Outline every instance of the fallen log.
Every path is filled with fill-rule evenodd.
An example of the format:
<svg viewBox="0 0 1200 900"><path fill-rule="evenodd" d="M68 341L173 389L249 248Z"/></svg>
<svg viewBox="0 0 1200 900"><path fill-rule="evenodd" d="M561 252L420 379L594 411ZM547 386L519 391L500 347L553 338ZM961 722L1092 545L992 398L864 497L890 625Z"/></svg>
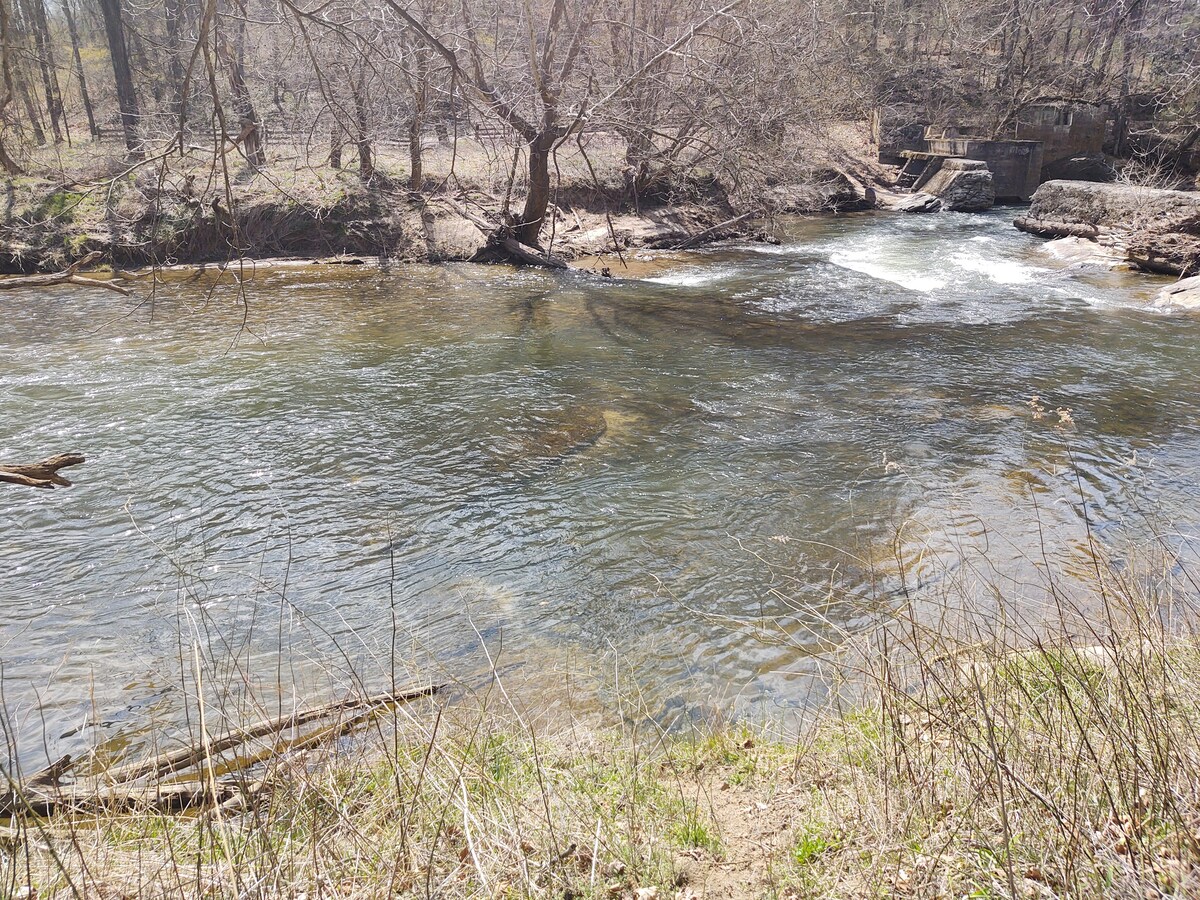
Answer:
<svg viewBox="0 0 1200 900"><path fill-rule="evenodd" d="M36 773L24 782L26 787L57 786L62 777L72 768L74 761L71 754L67 754Z"/></svg>
<svg viewBox="0 0 1200 900"><path fill-rule="evenodd" d="M684 250L704 241L710 237L736 225L756 215L756 212L748 212L717 224L688 238L671 249L678 250Z"/></svg>
<svg viewBox="0 0 1200 900"><path fill-rule="evenodd" d="M154 811L164 813L176 813L251 798L263 789L261 781L244 784L228 780L216 783L216 792L206 783L176 783L160 785L98 787L85 783L50 790L40 789L27 789L0 806L0 813L9 815L22 813L45 817L65 813L125 813L137 811Z"/></svg>
<svg viewBox="0 0 1200 900"><path fill-rule="evenodd" d="M48 816L69 812L130 812L141 810L172 813L219 806L226 809L241 808L268 786L262 779L247 779L236 774L285 753L315 747L348 734L392 706L440 691L439 685L334 702L226 732L196 746L163 753L147 761L114 768L81 778L73 784L60 785L58 779L78 762L66 755L0 797L0 816ZM354 714L328 724L308 733L283 739L282 733L347 710ZM242 747L235 759L222 759L218 767L224 776L220 781L211 778L218 754ZM254 739L273 736L269 747L245 748ZM193 767L200 770L180 781L161 781Z"/></svg>
<svg viewBox="0 0 1200 900"><path fill-rule="evenodd" d="M244 744L255 739L275 734L326 718L338 712L360 709L377 710L382 707L395 705L425 696L432 696L441 689L442 685L431 685L426 687L362 698L350 698L269 720L244 728L235 729L213 737L207 743L207 748L191 746L162 753L146 761L108 769L101 775L109 784L120 784L151 776L160 777L182 771L199 764L206 758Z"/></svg>
<svg viewBox="0 0 1200 900"><path fill-rule="evenodd" d="M85 456L75 453L57 455L29 465L0 465L0 482L10 483L45 489L51 489L56 486L71 486L72 482L58 473L60 469L85 463Z"/></svg>
<svg viewBox="0 0 1200 900"><path fill-rule="evenodd" d="M64 283L68 283L81 286L100 287L127 296L131 295L129 290L113 282L87 278L77 274L79 269L95 262L103 256L99 251L93 251L83 258L70 265L65 269L57 273L45 275L12 277L0 279L0 290L28 287L41 287Z"/></svg>
<svg viewBox="0 0 1200 900"><path fill-rule="evenodd" d="M520 242L512 237L505 237L500 243L501 247L512 256L523 263L554 269L568 269L567 263L562 260L547 253L542 253Z"/></svg>

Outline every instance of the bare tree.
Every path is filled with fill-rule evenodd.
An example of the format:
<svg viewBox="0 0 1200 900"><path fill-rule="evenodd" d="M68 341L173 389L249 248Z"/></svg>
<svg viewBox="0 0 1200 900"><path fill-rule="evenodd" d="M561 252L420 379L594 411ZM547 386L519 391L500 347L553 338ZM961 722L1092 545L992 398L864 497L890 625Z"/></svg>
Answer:
<svg viewBox="0 0 1200 900"><path fill-rule="evenodd" d="M138 99L129 58L120 0L99 0L103 16L106 34L113 68L120 114L126 147L131 157L140 157L142 153L138 132L140 116Z"/></svg>
<svg viewBox="0 0 1200 900"><path fill-rule="evenodd" d="M96 121L94 110L86 79L81 55L79 34L73 9L73 0L63 0L63 10L67 23L72 46L72 52L77 79L90 133L94 137L99 137L100 131Z"/></svg>
<svg viewBox="0 0 1200 900"><path fill-rule="evenodd" d="M52 43L43 0L22 0L23 12L33 36L37 60L43 84L44 97L54 136L55 143L61 143L64 138L65 121L61 90L59 85Z"/></svg>
<svg viewBox="0 0 1200 900"><path fill-rule="evenodd" d="M12 46L10 38L10 23L6 4L0 1L0 77L0 166L8 176L21 174L23 170L9 152L5 142L5 132L7 121L7 110L14 98L15 92L12 70Z"/></svg>
<svg viewBox="0 0 1200 900"><path fill-rule="evenodd" d="M254 168L266 165L266 156L260 121L247 85L245 73L245 8L243 4L234 17L234 34L232 47L222 40L217 43L217 54L224 62L227 68L235 112L238 116L239 132L233 143L240 143L248 161Z"/></svg>

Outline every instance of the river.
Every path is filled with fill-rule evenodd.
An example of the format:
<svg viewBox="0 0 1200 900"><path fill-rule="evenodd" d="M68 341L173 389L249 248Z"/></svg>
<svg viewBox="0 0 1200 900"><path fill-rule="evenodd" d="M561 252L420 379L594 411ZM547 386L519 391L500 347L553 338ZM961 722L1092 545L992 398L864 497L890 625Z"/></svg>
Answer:
<svg viewBox="0 0 1200 900"><path fill-rule="evenodd" d="M97 743L120 753L186 717L198 660L211 689L249 715L298 697L323 698L360 679L370 688L424 676L480 687L493 665L526 703L610 705L633 696L659 719L730 709L768 714L807 702L817 655L930 585L995 586L1038 603L1047 575L1083 578L1085 528L1109 546L1159 533L1185 545L1200 523L1200 320L1149 307L1160 278L1068 268L1010 225L1011 210L982 215L869 215L788 222L783 245L753 244L658 257L615 279L474 265L257 269L240 306L234 288L207 275L139 284L136 300L65 286L9 296L0 328L0 460L19 462L74 449L89 456L70 489L3 489L0 548L0 645L5 710L26 765Z"/></svg>

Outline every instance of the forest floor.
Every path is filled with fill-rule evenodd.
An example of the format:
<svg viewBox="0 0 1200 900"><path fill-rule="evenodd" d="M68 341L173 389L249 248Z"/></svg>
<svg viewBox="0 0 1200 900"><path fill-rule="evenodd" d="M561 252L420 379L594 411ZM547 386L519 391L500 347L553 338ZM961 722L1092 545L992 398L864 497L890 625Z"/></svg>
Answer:
<svg viewBox="0 0 1200 900"><path fill-rule="evenodd" d="M260 774L266 787L249 807L188 816L116 812L16 821L1 833L0 894L6 897L538 897L700 900L710 898L895 897L1200 897L1200 645L1193 630L1195 597L1176 567L1147 578L1098 565L1093 595L1069 599L1056 589L1057 607L1036 621L1015 604L978 613L939 611L933 623L905 614L845 645L829 662L828 700L798 723L662 722L629 700L607 725L577 714L549 713L498 678L479 692L427 698L396 709L379 729L333 746L273 756Z"/></svg>
<svg viewBox="0 0 1200 900"><path fill-rule="evenodd" d="M408 145L376 144L373 179L360 180L354 145L346 146L344 169L329 168L328 155L291 145L271 146L267 165L255 170L233 149L222 160L209 148L189 147L184 155L164 151L132 164L118 145L108 142L41 148L27 165L29 174L8 179L0 230L0 273L56 271L96 250L117 268L226 262L239 257L320 259L350 255L432 262L470 258L486 241L478 222L501 222L508 204L516 212L524 192L523 157L515 164L512 146L466 136L442 142L431 137L424 142L424 178L421 192L409 191ZM701 173L651 196L636 196L630 190L622 142L605 134L590 135L585 146L565 145L555 159L552 217L541 238L551 252L568 260L640 247L673 248L693 239L708 240L755 233L750 222L727 224L743 211L765 212L759 187L765 176L787 211L829 211L845 200L845 186L835 184L839 166L869 169L860 129L849 128L820 152L768 176L747 171L747 184L731 190Z"/></svg>

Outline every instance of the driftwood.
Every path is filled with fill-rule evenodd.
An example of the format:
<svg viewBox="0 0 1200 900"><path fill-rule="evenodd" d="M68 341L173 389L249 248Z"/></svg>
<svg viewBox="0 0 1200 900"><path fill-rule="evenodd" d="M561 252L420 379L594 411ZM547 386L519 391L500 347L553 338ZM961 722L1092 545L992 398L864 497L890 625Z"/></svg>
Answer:
<svg viewBox="0 0 1200 900"><path fill-rule="evenodd" d="M131 295L129 290L113 282L87 278L77 275L79 269L95 262L103 256L99 251L94 251L59 272L54 274L5 278L0 279L0 290L28 287L42 287L63 283L102 288L127 296Z"/></svg>
<svg viewBox="0 0 1200 900"><path fill-rule="evenodd" d="M422 688L362 698L354 698L335 702L262 722L246 728L235 729L210 738L207 743L208 756L245 744L252 740L274 734L328 717L338 712L364 708L375 711L382 707L399 704L424 696L431 696L440 690L440 684ZM150 760L109 769L103 773L103 778L110 783L117 784L151 776L161 776L185 770L202 762L206 755L206 747L183 747L182 749L162 753Z"/></svg>
<svg viewBox="0 0 1200 900"><path fill-rule="evenodd" d="M71 754L67 754L36 773L25 782L26 788L57 785L62 776L66 774L74 764Z"/></svg>
<svg viewBox="0 0 1200 900"><path fill-rule="evenodd" d="M67 755L33 775L20 787L0 797L0 814L49 816L67 812L128 812L146 810L169 813L219 806L230 811L244 806L267 786L263 780L243 777L245 770L284 753L314 747L348 734L387 708L440 691L441 684L404 691L338 701L220 734L197 746L166 752L146 761L109 769L67 785L59 785L59 779L78 762ZM264 737L274 737L269 746L241 752L234 759L220 759L221 780L210 777L216 756ZM283 732L351 710L353 715L305 734L282 738ZM161 779L194 768L199 770L185 780L163 783Z"/></svg>
<svg viewBox="0 0 1200 900"><path fill-rule="evenodd" d="M748 212L720 223L690 237L673 247L674 251L687 249L726 229L730 228L754 216L756 212Z"/></svg>
<svg viewBox="0 0 1200 900"><path fill-rule="evenodd" d="M8 808L0 807L6 814L23 813L39 816L49 816L69 812L81 813L114 812L125 813L140 810L151 810L163 813L181 812L214 805L224 805L234 801L250 799L262 790L263 784L257 781L242 783L233 780L217 781L215 793L210 785L205 783L181 783L141 786L96 786L86 782L53 789L24 789Z"/></svg>
<svg viewBox="0 0 1200 900"><path fill-rule="evenodd" d="M81 454L69 453L54 456L30 465L0 465L0 482L10 483L46 489L51 489L56 486L71 486L72 482L58 473L59 469L84 463L86 458Z"/></svg>

